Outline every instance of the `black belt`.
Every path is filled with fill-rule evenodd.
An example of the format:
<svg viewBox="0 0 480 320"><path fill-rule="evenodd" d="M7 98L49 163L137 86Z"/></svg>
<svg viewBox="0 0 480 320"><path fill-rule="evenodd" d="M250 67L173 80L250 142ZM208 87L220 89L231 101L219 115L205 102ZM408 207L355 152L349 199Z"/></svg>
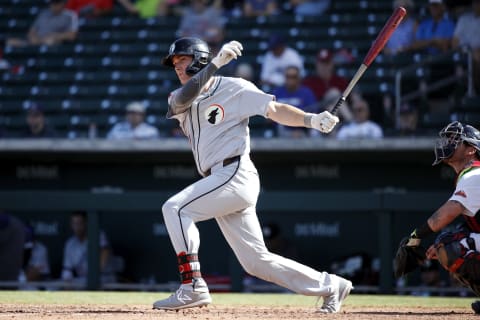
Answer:
<svg viewBox="0 0 480 320"><path fill-rule="evenodd" d="M242 156L238 155L233 157L224 159L222 163L223 163L223 167L224 167L235 162L239 161L241 157ZM203 175L207 176L211 175L211 169L209 169L203 173L205 174Z"/></svg>

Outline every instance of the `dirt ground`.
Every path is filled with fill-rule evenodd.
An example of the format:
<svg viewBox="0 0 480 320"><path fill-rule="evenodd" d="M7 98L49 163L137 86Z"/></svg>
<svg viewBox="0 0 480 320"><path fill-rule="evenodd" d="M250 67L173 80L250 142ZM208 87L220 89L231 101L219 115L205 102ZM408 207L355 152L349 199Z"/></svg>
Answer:
<svg viewBox="0 0 480 320"><path fill-rule="evenodd" d="M226 319L245 320L256 319L254 320L270 319L274 320L295 319L307 320L312 319L340 319L357 320L361 319L370 320L428 319L480 320L480 316L475 316L470 309L432 308L423 307L401 308L365 308L344 306L341 312L337 314L323 314L315 313L313 308L285 307L263 307L241 306L229 307L212 305L207 307L184 310L180 312L152 310L150 305L76 305L72 306L40 305L0 304L0 320L7 319L62 319L66 320L91 319L111 319L120 320L143 319L171 319L222 320Z"/></svg>

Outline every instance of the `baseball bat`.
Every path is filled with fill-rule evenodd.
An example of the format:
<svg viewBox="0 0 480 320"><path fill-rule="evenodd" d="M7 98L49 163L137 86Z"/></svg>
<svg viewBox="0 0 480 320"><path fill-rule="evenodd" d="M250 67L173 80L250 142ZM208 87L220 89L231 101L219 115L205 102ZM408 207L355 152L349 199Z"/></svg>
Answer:
<svg viewBox="0 0 480 320"><path fill-rule="evenodd" d="M370 48L362 63L356 72L334 107L331 112L335 116L339 107L343 104L353 88L366 70L384 47L386 43L389 39L394 31L398 26L406 14L406 9L402 7L397 7L385 24Z"/></svg>

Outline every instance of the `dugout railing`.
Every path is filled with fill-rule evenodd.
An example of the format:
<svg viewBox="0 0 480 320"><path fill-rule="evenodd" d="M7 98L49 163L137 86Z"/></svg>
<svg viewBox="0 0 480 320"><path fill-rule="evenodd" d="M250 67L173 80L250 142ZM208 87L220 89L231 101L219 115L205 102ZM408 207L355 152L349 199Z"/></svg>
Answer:
<svg viewBox="0 0 480 320"><path fill-rule="evenodd" d="M280 214L294 211L306 211L312 214L317 214L337 212L370 213L373 220L365 223L372 223L374 218L378 220L378 232L374 235L365 233L364 237L377 237L377 249L381 264L379 283L378 288L372 287L365 287L363 291L370 292L392 293L396 291L392 274L392 261L398 240L393 238L394 222L393 215L420 211L431 212L448 195L443 192L410 192L385 189L372 191L334 191L330 192L320 191L309 191L295 192L283 191L262 193L258 203L258 210L276 211ZM47 210L53 212L68 211L82 209L86 210L88 214L88 266L87 289L92 290L165 290L172 289L170 284L148 286L144 284L116 285L101 285L99 267L99 216L111 212L134 211L140 215L146 211L161 211L162 204L170 194L166 192L132 192L108 194L96 194L87 192L23 190L24 191L0 191L0 202L3 209L14 212ZM243 291L241 276L242 272L238 264L233 263L229 272L232 279L231 291ZM1 282L0 287L21 288L26 284L18 282ZM60 289L63 285L57 282L50 284ZM303 203L302 208L298 207L297 202ZM408 288L399 288L403 292ZM323 248L318 248L319 254ZM235 259L232 253L230 259Z"/></svg>

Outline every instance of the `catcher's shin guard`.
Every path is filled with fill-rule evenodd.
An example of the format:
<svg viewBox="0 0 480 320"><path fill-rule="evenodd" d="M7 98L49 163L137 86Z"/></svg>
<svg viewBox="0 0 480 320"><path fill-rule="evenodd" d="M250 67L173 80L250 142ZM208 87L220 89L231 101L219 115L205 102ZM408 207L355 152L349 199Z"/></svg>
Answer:
<svg viewBox="0 0 480 320"><path fill-rule="evenodd" d="M480 296L480 253L476 250L475 245L470 237L463 235L455 235L452 237L439 237L436 243L437 256L440 264L451 273L462 284L471 288L474 293L478 296Z"/></svg>

